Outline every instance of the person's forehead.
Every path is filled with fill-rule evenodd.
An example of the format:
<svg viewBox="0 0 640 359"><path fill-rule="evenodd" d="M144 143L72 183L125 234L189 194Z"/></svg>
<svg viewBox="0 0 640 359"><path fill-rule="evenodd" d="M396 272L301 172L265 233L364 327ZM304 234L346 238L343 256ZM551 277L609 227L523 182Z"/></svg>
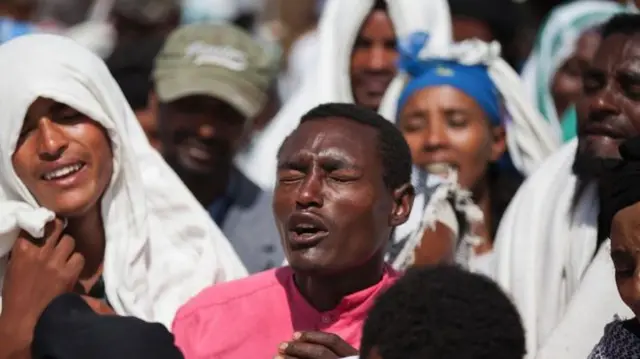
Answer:
<svg viewBox="0 0 640 359"><path fill-rule="evenodd" d="M621 34L613 34L602 39L600 45L593 61L593 64L596 68L604 70L613 70L617 68L629 66L631 64L636 64L637 70L640 71L640 46L640 33L631 35Z"/></svg>
<svg viewBox="0 0 640 359"><path fill-rule="evenodd" d="M302 123L292 134L288 139L283 147L282 155L293 155L300 152L320 153L330 151L339 151L357 159L365 159L377 155L377 132L373 127L362 124L352 120L336 117L331 118L314 119Z"/></svg>
<svg viewBox="0 0 640 359"><path fill-rule="evenodd" d="M376 9L371 12L365 19L359 33L360 36L374 36L372 35L380 36L391 37L395 38L395 34L392 20L388 12L384 10Z"/></svg>

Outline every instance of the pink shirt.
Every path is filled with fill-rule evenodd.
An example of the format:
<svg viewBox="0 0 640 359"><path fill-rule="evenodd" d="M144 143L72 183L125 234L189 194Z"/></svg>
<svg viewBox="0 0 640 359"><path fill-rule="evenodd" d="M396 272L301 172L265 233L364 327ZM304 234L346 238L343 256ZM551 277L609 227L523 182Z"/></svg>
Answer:
<svg viewBox="0 0 640 359"><path fill-rule="evenodd" d="M220 284L206 289L180 309L173 323L173 330L177 345L183 352L186 359L252 359L273 358L276 354L280 343L291 340L295 331L321 331L337 334L355 348L359 348L363 323L369 310L373 305L376 297L393 283L398 276L396 272L389 268L385 270L382 280L373 286L345 297L335 309L327 312L318 312L301 295L294 283L291 267L282 267L253 275L244 279Z"/></svg>

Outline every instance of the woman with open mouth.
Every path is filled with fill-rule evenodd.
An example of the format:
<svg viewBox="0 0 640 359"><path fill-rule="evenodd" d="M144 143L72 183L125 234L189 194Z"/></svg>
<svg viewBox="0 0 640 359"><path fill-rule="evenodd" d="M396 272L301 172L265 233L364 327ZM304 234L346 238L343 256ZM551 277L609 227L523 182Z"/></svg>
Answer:
<svg viewBox="0 0 640 359"><path fill-rule="evenodd" d="M228 242L203 209L149 143L117 84L99 58L71 40L52 35L28 35L0 45L0 108L0 238L0 283L3 282L0 328L4 350L28 350L33 325L44 308L57 295L71 291L84 295L88 301L103 300L119 315L128 315L169 326L179 306L206 286L246 276L246 271Z"/></svg>
<svg viewBox="0 0 640 359"><path fill-rule="evenodd" d="M551 129L535 108L526 101L523 87L517 75L500 56L500 49L497 43L486 43L479 40L467 40L444 49L427 50L429 35L422 33L415 33L402 42L399 50L401 75L395 80L404 86L392 86L383 101L384 111L389 118L395 118L411 149L414 165L428 174L455 181L461 189L470 192L471 197L481 210L484 219L474 225L472 251L476 255L490 252L498 224L511 198L515 193L524 176L530 173L561 144L553 137ZM422 241L415 244L423 253L440 253L450 260L462 248L459 234L453 250L442 250L448 247L427 238L427 230ZM424 216L433 216L433 211L425 207ZM465 262L472 261L474 255L462 257ZM435 238L450 238L446 234Z"/></svg>

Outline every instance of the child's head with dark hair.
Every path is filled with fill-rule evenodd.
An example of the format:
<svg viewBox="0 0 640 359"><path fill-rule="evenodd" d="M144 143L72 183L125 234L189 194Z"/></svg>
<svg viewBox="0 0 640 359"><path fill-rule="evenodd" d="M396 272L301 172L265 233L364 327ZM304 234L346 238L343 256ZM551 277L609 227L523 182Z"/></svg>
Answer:
<svg viewBox="0 0 640 359"><path fill-rule="evenodd" d="M365 324L361 346L361 359L445 358L470 359L490 358L495 359L522 359L525 354L525 336L519 315L515 307L495 283L485 277L467 272L459 268L450 266L411 269L393 286L378 299Z"/></svg>

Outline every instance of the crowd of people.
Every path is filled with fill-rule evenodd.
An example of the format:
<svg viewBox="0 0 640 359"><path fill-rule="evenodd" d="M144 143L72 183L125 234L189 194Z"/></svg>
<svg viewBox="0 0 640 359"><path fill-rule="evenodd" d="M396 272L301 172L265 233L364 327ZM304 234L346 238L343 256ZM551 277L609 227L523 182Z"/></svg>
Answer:
<svg viewBox="0 0 640 359"><path fill-rule="evenodd" d="M640 359L640 53L640 1L572 0L545 7L531 1L495 0L211 0L5 0L0 7L0 359L248 359L397 359L448 358L471 359Z"/></svg>

